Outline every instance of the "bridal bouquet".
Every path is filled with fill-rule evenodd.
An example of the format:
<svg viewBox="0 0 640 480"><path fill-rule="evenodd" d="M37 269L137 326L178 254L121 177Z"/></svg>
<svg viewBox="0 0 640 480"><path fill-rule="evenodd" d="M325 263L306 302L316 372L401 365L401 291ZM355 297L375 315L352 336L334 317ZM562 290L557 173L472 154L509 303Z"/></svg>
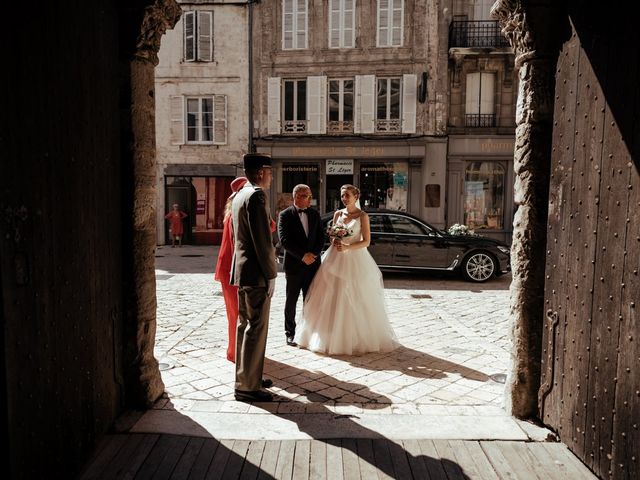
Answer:
<svg viewBox="0 0 640 480"><path fill-rule="evenodd" d="M352 230L343 225L335 224L337 225L332 224L328 226L327 231L328 236L334 239L340 239L351 236L354 232Z"/></svg>
<svg viewBox="0 0 640 480"><path fill-rule="evenodd" d="M462 224L458 224L456 223L448 229L448 233L452 235L475 235L475 232L472 230L466 225Z"/></svg>

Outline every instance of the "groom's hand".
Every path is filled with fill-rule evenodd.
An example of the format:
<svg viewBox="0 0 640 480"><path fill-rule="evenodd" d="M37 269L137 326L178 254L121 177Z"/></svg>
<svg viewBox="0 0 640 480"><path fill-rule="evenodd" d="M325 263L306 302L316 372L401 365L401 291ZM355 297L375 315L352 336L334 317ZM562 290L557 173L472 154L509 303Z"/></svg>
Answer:
<svg viewBox="0 0 640 480"><path fill-rule="evenodd" d="M313 254L309 252L308 252L303 256L302 260L306 265L310 265L314 263L317 257Z"/></svg>
<svg viewBox="0 0 640 480"><path fill-rule="evenodd" d="M276 279L274 278L268 281L267 291L267 295L270 299L273 295L275 290L275 285Z"/></svg>

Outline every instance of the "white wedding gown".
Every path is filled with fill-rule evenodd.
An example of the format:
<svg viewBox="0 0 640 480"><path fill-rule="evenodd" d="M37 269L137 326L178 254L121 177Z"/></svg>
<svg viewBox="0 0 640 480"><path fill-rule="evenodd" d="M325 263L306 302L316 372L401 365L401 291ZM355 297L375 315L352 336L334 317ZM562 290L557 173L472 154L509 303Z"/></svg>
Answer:
<svg viewBox="0 0 640 480"><path fill-rule="evenodd" d="M303 317L296 328L295 340L299 346L313 351L334 355L348 355L390 351L399 345L388 319L384 298L384 288L381 272L367 248L362 248L340 252L333 245L323 255L321 265L308 291L303 308ZM345 224L353 231L353 235L343 239L343 243L351 243L361 240L361 222L359 218ZM337 223L342 224L340 217Z"/></svg>

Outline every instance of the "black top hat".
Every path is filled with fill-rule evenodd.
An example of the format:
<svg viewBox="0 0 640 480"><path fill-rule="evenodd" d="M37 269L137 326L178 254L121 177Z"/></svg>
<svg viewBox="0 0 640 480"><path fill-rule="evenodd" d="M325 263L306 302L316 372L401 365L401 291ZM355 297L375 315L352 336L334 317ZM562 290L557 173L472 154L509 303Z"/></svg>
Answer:
<svg viewBox="0 0 640 480"><path fill-rule="evenodd" d="M243 166L245 170L258 170L265 167L272 168L272 162L270 157L266 155L257 153L248 153L243 156Z"/></svg>

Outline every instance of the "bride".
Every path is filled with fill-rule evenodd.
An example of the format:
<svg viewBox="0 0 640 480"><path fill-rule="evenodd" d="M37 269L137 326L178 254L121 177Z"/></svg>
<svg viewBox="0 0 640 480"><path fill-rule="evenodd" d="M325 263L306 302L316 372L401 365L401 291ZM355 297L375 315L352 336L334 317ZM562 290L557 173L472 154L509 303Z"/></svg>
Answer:
<svg viewBox="0 0 640 480"><path fill-rule="evenodd" d="M333 225L345 227L351 234L345 237L332 239L332 244L323 255L321 265L310 286L304 304L302 321L296 328L295 343L312 351L335 355L342 354L348 355L390 351L399 345L389 322L384 301L384 289L381 272L367 249L370 242L370 228L368 215L359 208L359 189L352 185L342 185L341 190L341 199L346 208L334 212Z"/></svg>

